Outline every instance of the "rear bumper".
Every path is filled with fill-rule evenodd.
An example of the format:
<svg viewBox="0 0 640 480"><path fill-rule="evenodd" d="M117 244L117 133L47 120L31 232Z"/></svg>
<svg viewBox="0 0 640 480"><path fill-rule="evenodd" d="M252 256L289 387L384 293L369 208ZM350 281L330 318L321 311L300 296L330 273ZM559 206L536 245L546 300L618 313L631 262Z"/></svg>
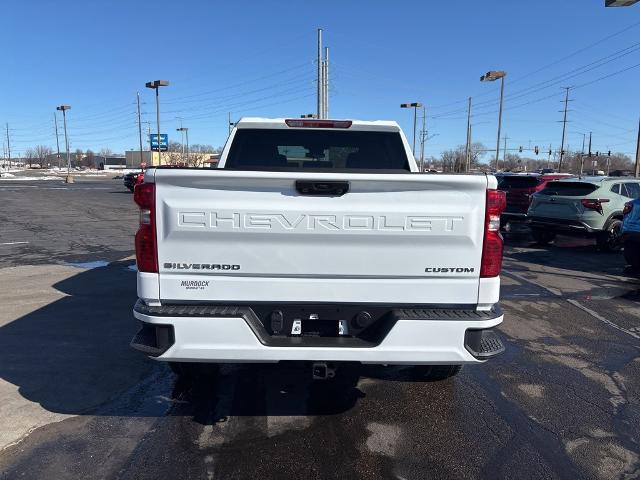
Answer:
<svg viewBox="0 0 640 480"><path fill-rule="evenodd" d="M579 220L548 217L540 217L533 216L528 217L527 224L531 227L544 229L568 234L585 235L598 233L600 230L594 228L587 223Z"/></svg>
<svg viewBox="0 0 640 480"><path fill-rule="evenodd" d="M503 313L498 307L489 312L476 312L472 310L399 309L392 312L393 322L377 342L364 342L354 338L330 337L272 337L260 323L251 318L251 309L247 307L212 306L147 307L139 301L134 309L134 316L143 323L131 346L158 360L194 362L249 362L310 361L358 362L373 364L452 364L477 363L503 352L504 348L492 329L503 321Z"/></svg>

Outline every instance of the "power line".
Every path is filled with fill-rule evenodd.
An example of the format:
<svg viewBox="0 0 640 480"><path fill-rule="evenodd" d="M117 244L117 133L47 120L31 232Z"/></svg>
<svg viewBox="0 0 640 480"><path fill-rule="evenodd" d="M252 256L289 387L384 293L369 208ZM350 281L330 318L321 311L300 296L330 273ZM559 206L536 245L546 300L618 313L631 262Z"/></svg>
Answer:
<svg viewBox="0 0 640 480"><path fill-rule="evenodd" d="M640 21L630 25L599 40L577 50L563 57L526 74L520 76L510 80L510 84L512 84L520 82L548 68L561 63L570 58L601 44L634 28L640 25ZM466 102L465 98L460 100L441 105L437 105L431 108L436 110L445 107L458 104L462 104ZM474 97L479 97L488 94L492 92L482 92L484 93L474 95Z"/></svg>
<svg viewBox="0 0 640 480"><path fill-rule="evenodd" d="M516 83L526 78L552 66L556 65L562 62L583 52L603 43L608 40L615 37L640 25L640 21L639 21L624 28L599 40L593 43L579 49L561 58L520 77L515 79L510 82L511 84Z"/></svg>

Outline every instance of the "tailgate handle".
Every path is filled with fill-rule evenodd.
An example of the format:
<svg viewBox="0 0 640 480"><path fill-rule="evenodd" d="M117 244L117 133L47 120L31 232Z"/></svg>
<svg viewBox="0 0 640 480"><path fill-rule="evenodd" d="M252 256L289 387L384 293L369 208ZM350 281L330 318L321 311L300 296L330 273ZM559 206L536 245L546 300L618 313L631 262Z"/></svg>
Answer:
<svg viewBox="0 0 640 480"><path fill-rule="evenodd" d="M345 181L310 181L296 180L296 189L301 195L316 196L341 196L349 191L349 182Z"/></svg>

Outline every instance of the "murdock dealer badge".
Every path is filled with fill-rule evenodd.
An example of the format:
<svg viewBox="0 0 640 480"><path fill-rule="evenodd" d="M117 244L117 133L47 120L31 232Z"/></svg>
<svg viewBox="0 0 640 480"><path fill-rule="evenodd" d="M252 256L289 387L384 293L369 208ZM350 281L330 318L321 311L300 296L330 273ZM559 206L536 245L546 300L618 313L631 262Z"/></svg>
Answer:
<svg viewBox="0 0 640 480"><path fill-rule="evenodd" d="M185 288L187 290L204 290L205 288L209 286L210 281L206 280L182 280L180 286Z"/></svg>

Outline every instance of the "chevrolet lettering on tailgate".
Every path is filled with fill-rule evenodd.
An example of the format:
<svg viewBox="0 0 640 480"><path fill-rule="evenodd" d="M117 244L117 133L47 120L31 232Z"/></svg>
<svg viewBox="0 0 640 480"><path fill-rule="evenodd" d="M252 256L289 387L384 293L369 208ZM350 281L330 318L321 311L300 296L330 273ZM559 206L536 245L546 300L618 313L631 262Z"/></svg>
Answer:
<svg viewBox="0 0 640 480"><path fill-rule="evenodd" d="M294 231L302 232L333 231L345 230L350 231L363 231L428 232L445 233L454 232L462 223L465 217L459 216L421 216L387 215L359 215L355 214L339 215L334 214L278 213L262 212L258 213L226 211L179 212L179 226L205 228L223 231L254 230Z"/></svg>

